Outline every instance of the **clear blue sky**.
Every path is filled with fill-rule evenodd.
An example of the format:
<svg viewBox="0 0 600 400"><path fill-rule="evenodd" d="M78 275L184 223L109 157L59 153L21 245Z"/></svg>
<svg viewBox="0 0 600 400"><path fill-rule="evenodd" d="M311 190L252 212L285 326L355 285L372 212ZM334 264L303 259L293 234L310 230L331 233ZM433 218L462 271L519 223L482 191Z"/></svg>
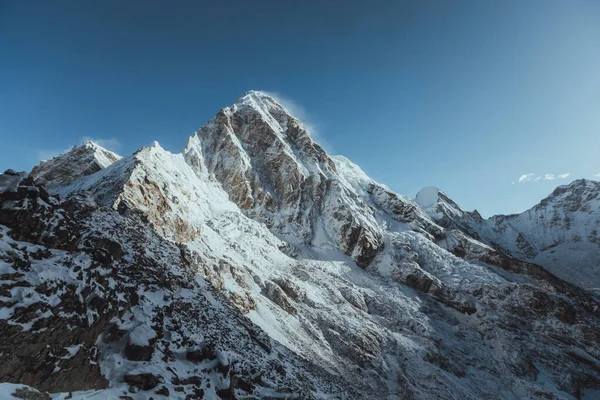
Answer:
<svg viewBox="0 0 600 400"><path fill-rule="evenodd" d="M229 105L250 88L278 93L300 106L329 151L349 157L377 180L406 195L414 196L421 187L435 184L468 209L478 208L484 215L524 211L550 192L555 186L580 177L594 178L600 171L600 1L553 0L501 1L237 1L213 2L191 1L0 1L0 168L28 170L41 159L78 143L85 137L98 139L123 155L155 140L171 151L180 151L188 137L223 107ZM539 176L568 174L568 178L545 180ZM523 174L534 174L514 184Z"/></svg>

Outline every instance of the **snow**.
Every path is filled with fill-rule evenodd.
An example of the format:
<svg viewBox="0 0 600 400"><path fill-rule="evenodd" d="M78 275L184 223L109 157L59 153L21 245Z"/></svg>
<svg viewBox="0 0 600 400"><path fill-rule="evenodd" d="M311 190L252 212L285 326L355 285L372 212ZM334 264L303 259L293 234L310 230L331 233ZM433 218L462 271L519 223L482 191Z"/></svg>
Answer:
<svg viewBox="0 0 600 400"><path fill-rule="evenodd" d="M13 396L14 393L24 389L39 394L40 392L36 389L26 385L21 384L5 383L0 383L0 399L5 400L24 398L20 394L19 397Z"/></svg>
<svg viewBox="0 0 600 400"><path fill-rule="evenodd" d="M423 209L427 209L431 208L437 204L440 190L434 186L429 186L420 190L416 196L415 200L418 205Z"/></svg>
<svg viewBox="0 0 600 400"><path fill-rule="evenodd" d="M36 182L43 182L47 189L53 192L63 188L87 175L93 174L96 170L105 168L122 158L118 155L105 149L101 146L93 142L89 141L82 145L74 147L64 154L58 156L49 161L42 162L31 171L31 175Z"/></svg>
<svg viewBox="0 0 600 400"><path fill-rule="evenodd" d="M74 357L79 351L82 347L83 346L81 344L73 345L74 346L65 347L68 353L67 355L62 357L62 359L69 359Z"/></svg>
<svg viewBox="0 0 600 400"><path fill-rule="evenodd" d="M477 230L484 240L498 244L510 254L518 258L540 264L558 277L586 288L600 288L600 265L597 261L600 257L600 242L598 234L600 221L600 183L586 180L578 180L569 185L559 186L555 192L534 207L518 215L502 216L494 216L484 222Z"/></svg>
<svg viewBox="0 0 600 400"><path fill-rule="evenodd" d="M96 143L92 141L87 141L83 146L88 148L93 151L95 160L98 162L101 168L105 168L121 158L122 157L117 154L106 149Z"/></svg>
<svg viewBox="0 0 600 400"><path fill-rule="evenodd" d="M143 346L147 346L150 344L150 340L157 336L155 331L146 324L142 324L134 328L130 333L130 342L135 345Z"/></svg>

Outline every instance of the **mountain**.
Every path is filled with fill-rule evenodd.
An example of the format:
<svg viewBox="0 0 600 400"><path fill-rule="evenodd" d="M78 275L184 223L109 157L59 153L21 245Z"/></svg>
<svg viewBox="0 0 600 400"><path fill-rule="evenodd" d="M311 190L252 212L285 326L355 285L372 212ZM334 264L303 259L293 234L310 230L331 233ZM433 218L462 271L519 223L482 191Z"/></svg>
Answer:
<svg viewBox="0 0 600 400"><path fill-rule="evenodd" d="M189 139L184 152L186 159L200 177L208 173L219 181L231 199L248 216L265 224L279 237L294 246L299 246L301 252L307 246L317 249L330 247L340 248L361 266L368 266L383 243L381 233L373 213L352 188L352 183L343 178L337 169L345 167L331 159L320 146L313 142L304 126L273 99L258 92L249 92L230 107L221 110L216 117Z"/></svg>
<svg viewBox="0 0 600 400"><path fill-rule="evenodd" d="M31 174L37 181L37 183L43 183L48 189L57 189L66 186L84 176L90 175L112 164L120 158L118 155L105 149L93 142L88 141L82 145L75 147L66 153L47 161L45 161L32 169Z"/></svg>
<svg viewBox="0 0 600 400"><path fill-rule="evenodd" d="M442 226L461 230L502 252L515 258L540 265L560 278L588 289L600 289L600 182L581 179L566 185L557 187L550 195L532 208L520 214L510 215L496 215L484 221L476 211L472 213L464 211L445 194L438 189L426 188L418 194L416 200L433 220Z"/></svg>
<svg viewBox="0 0 600 400"><path fill-rule="evenodd" d="M0 175L0 350L0 393L11 393L79 399L101 396L105 398L308 399L449 399L594 398L600 389L600 306L591 293L493 245L469 227L484 224L478 213L467 213L436 189L428 189L413 201L376 182L345 157L328 155L312 138L302 123L266 93L251 91L223 110L188 140L181 154L171 154L156 142L126 157L108 157L100 164L104 149L88 143L35 168L30 174L10 171ZM96 171L81 174L91 164Z"/></svg>

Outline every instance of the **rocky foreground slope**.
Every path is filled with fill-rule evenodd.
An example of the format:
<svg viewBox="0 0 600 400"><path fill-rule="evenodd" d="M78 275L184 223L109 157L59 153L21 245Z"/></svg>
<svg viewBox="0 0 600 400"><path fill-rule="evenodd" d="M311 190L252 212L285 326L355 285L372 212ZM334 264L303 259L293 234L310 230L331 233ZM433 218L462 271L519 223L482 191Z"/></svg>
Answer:
<svg viewBox="0 0 600 400"><path fill-rule="evenodd" d="M125 158L111 157L95 144L86 144L35 168L30 174L8 171L0 176L0 374L0 393L48 393L54 398L125 398L254 399L258 398L415 399L592 399L600 393L600 305L589 292L490 242L460 218L451 224L437 209L437 193L409 199L372 180L344 157L331 157L313 141L303 125L272 98L260 92L249 92L192 136L181 154L171 154L155 143ZM70 168L66 165L93 166L89 168ZM482 219L470 212L468 219Z"/></svg>

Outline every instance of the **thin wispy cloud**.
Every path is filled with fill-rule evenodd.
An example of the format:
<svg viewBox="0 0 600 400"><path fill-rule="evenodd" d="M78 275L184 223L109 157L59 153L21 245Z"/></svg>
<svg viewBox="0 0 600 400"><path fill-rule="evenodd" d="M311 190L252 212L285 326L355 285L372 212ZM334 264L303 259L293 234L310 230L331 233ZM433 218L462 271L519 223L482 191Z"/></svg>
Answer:
<svg viewBox="0 0 600 400"><path fill-rule="evenodd" d="M512 182L513 184L520 183L524 183L532 181L534 182L545 181L550 181L568 178L572 173L553 174L549 173L539 175L532 173L528 173L520 176L517 180Z"/></svg>
<svg viewBox="0 0 600 400"><path fill-rule="evenodd" d="M78 146L88 141L92 141L108 150L118 153L121 148L121 143L115 138L110 138L106 139L100 138L93 138L88 136L84 136L79 139ZM75 146L71 146L61 149L37 149L35 152L38 161L48 161L54 158L71 150Z"/></svg>
<svg viewBox="0 0 600 400"><path fill-rule="evenodd" d="M529 174L524 174L519 177L517 181L518 183L522 183L530 181L535 177L535 174L531 173L527 173ZM515 183L514 181L513 183Z"/></svg>

